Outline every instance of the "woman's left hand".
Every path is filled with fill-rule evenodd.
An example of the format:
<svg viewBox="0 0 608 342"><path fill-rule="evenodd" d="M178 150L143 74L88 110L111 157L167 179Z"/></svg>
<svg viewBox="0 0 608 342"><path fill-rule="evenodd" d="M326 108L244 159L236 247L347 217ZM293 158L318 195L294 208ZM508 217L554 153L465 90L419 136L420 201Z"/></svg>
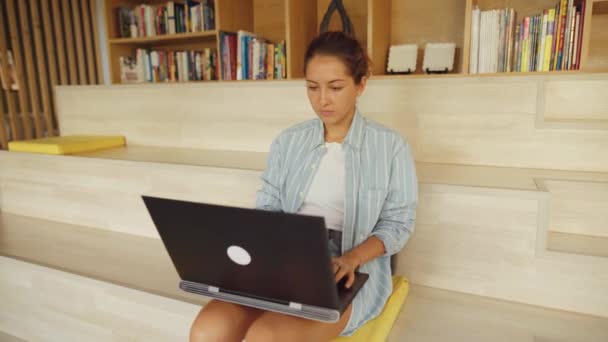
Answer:
<svg viewBox="0 0 608 342"><path fill-rule="evenodd" d="M335 280L337 284L342 278L347 277L346 281L345 286L348 290L353 284L355 279L354 271L360 266L360 259L351 253L347 253L339 257L332 258L333 269L335 276Z"/></svg>

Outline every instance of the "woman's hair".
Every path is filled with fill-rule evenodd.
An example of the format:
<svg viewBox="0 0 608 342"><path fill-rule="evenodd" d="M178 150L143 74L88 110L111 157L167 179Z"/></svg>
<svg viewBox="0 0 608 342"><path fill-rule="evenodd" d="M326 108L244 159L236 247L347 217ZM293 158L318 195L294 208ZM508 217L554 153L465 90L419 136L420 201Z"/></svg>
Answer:
<svg viewBox="0 0 608 342"><path fill-rule="evenodd" d="M342 61L353 78L356 85L360 83L363 77L369 76L370 61L366 51L356 39L342 32L336 31L327 31L314 38L309 44L305 54L304 67L304 73L306 74L308 64L312 58L318 55L335 57Z"/></svg>

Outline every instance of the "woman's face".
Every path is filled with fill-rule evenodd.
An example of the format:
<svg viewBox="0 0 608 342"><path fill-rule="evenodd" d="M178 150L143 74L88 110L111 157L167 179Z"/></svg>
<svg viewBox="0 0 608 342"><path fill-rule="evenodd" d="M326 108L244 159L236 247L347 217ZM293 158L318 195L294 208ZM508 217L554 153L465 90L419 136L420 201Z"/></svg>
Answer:
<svg viewBox="0 0 608 342"><path fill-rule="evenodd" d="M357 97L364 91L366 82L365 78L357 85L342 61L336 57L330 56L317 55L309 60L306 70L307 94L310 102L317 115L327 125L334 126L332 125L350 124L350 120L354 113Z"/></svg>

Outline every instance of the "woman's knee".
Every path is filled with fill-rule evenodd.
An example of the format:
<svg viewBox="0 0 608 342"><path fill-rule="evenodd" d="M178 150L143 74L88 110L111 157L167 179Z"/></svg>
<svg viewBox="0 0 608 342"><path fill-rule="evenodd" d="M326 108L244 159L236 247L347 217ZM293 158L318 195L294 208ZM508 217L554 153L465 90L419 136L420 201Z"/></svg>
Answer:
<svg viewBox="0 0 608 342"><path fill-rule="evenodd" d="M303 331L283 322L278 322L277 320L267 319L263 316L254 322L248 329L245 339L246 342L281 342L288 341L292 342L305 341L311 341L307 336L308 331Z"/></svg>
<svg viewBox="0 0 608 342"><path fill-rule="evenodd" d="M221 341L239 341L243 339L248 328L256 317L257 313L254 309L242 307L238 305L214 300L207 304L199 313L193 323L190 332L190 342Z"/></svg>

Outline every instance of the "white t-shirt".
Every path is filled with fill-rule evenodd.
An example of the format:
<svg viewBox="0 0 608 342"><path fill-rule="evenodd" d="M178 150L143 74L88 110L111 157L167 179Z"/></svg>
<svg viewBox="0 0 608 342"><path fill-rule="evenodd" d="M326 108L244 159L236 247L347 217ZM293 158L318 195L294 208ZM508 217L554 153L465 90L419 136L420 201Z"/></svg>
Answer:
<svg viewBox="0 0 608 342"><path fill-rule="evenodd" d="M300 214L317 216L321 216L325 218L326 228L341 231L343 230L345 189L345 164L343 146L339 143L331 142L333 143L324 143L327 148L327 152L320 161L306 198L298 212Z"/></svg>

